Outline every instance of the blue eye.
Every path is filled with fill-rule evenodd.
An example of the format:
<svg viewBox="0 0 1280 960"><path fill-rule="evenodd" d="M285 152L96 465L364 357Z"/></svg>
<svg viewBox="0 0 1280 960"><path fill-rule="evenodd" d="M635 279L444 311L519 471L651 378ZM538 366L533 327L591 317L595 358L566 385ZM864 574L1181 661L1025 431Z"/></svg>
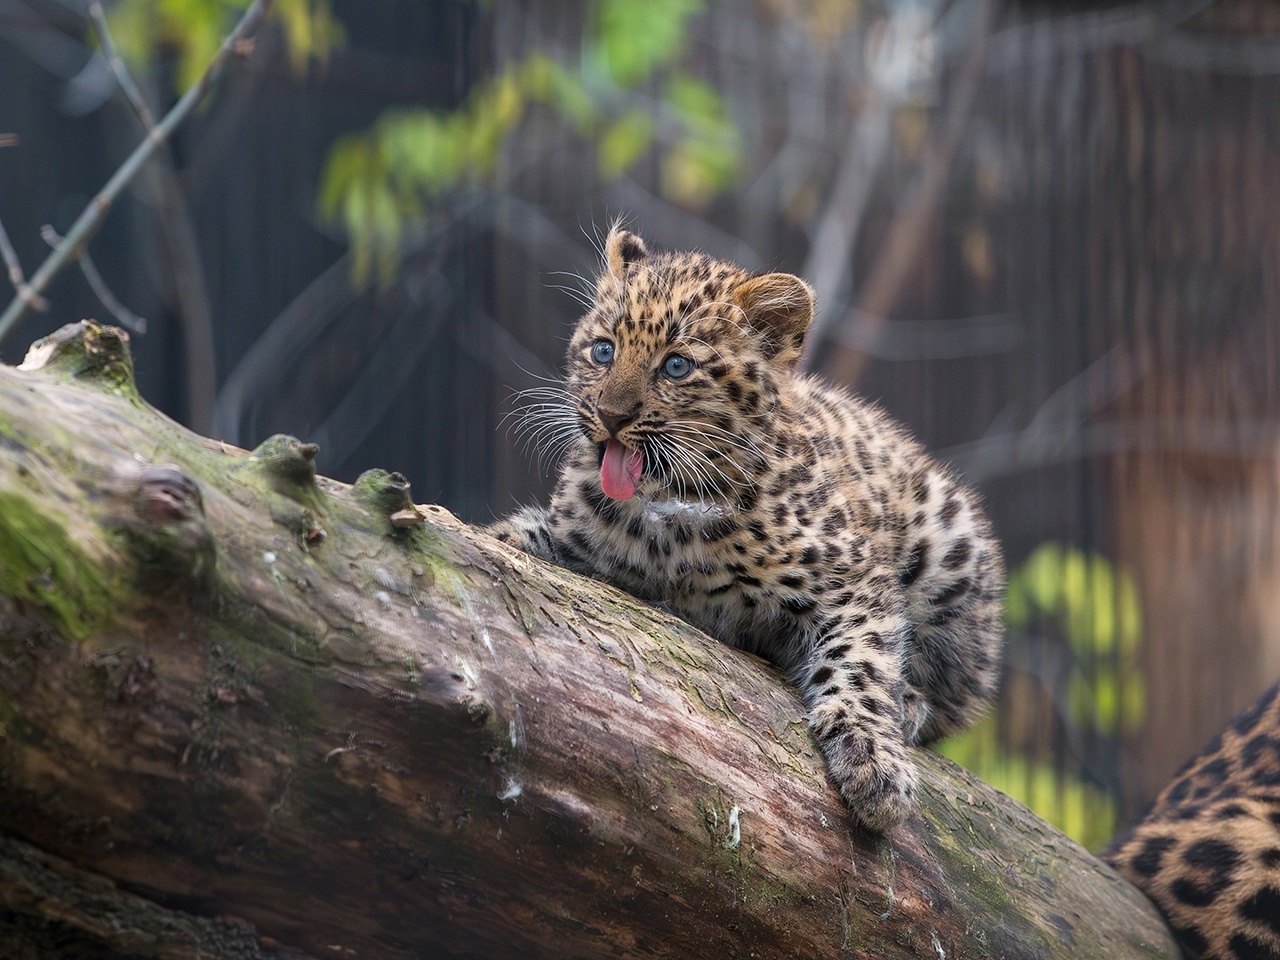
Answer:
<svg viewBox="0 0 1280 960"><path fill-rule="evenodd" d="M693 371L693 363L688 358L678 355L673 355L666 359L662 369L664 375L668 378L676 381L685 379Z"/></svg>
<svg viewBox="0 0 1280 960"><path fill-rule="evenodd" d="M611 363L614 357L615 352L615 348L613 344L606 340L598 340L593 345L590 352L591 358L595 363L602 365L607 365Z"/></svg>

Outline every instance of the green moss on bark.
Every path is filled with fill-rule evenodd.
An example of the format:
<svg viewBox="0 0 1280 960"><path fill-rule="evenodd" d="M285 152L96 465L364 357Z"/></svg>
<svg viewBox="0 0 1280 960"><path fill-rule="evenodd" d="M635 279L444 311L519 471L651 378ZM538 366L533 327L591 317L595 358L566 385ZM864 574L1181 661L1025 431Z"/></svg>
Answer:
<svg viewBox="0 0 1280 960"><path fill-rule="evenodd" d="M33 603L51 615L64 635L80 640L108 625L113 619L114 606L109 580L100 560L87 557L76 545L62 518L40 510L20 493L0 490L0 593Z"/></svg>

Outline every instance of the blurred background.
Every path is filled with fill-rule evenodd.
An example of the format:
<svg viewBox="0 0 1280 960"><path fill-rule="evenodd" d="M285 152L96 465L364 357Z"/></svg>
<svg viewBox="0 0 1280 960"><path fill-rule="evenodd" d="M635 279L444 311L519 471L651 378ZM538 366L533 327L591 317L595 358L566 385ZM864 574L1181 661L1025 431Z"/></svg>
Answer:
<svg viewBox="0 0 1280 960"><path fill-rule="evenodd" d="M547 495L553 465L536 463L509 429L514 393L554 375L607 226L618 215L657 248L698 248L753 268L800 272L816 286L820 307L806 364L878 401L985 493L1011 569L1007 676L998 710L944 750L1096 849L1155 793L1185 757L1280 674L1280 570L1277 566L1280 336L1280 4L1272 0L1154 0L1117 4L942 0L276 0L249 56L233 57L210 95L123 193L88 248L106 295L73 263L45 291L51 306L0 332L0 360L18 363L30 341L82 316L132 324L139 383L148 400L198 431L250 448L277 431L319 442L321 472L345 481L374 466L406 473L418 498L480 523ZM43 225L63 233L143 136L143 123L104 56L101 29L82 0L0 0L0 220L27 277L48 254ZM123 0L105 5L110 34L149 109L160 117L199 76L246 0Z"/></svg>

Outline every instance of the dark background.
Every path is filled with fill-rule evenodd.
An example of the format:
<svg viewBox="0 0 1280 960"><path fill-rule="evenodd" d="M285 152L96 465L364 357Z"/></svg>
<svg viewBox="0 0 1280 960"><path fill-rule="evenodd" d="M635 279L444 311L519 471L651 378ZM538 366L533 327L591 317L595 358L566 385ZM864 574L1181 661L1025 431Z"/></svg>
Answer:
<svg viewBox="0 0 1280 960"><path fill-rule="evenodd" d="M598 267L594 242L620 214L655 247L697 247L755 268L786 269L813 279L831 319L813 345L811 365L880 402L984 491L1013 572L1049 543L1135 586L1142 633L1136 652L1107 639L1105 583L1093 590L1084 628L1066 599L1011 622L1009 681L994 728L1000 749L962 756L1007 790L1049 774L1056 800L1035 805L1061 822L1074 790L1101 797L1108 825L1149 798L1179 761L1280 673L1280 572L1277 568L1277 376L1280 370L1280 4L1261 0L1083 5L958 2L929 6L910 56L884 54L884 31L905 17L903 4L714 1L690 20L680 63L722 93L741 135L741 166L733 188L692 206L664 194L658 149L615 178L598 174L593 146L557 117L535 114L506 139L494 174L435 199L385 288L353 283L346 235L317 216L318 179L335 137L367 128L389 107L457 109L479 82L536 49L570 61L593 15L590 3L334 0L347 43L302 77L290 69L280 29L268 23L250 60L233 62L216 93L123 196L90 247L115 294L149 324L133 345L140 387L150 402L197 430L249 448L277 431L319 442L321 471L346 482L372 466L406 473L418 498L482 523L546 494L549 480L503 423L515 393L553 375L577 308L561 270L589 278ZM138 141L137 125L91 47L78 5L47 0L0 0L0 133L18 133L21 144L0 150L0 216L29 275L47 252L38 227L65 229ZM0 346L0 360L18 363L30 341L82 316L111 319L73 266L48 290L52 312L30 315ZM153 105L174 102L173 61L161 49L141 82ZM1074 698L1081 682L1093 698L1084 713Z"/></svg>

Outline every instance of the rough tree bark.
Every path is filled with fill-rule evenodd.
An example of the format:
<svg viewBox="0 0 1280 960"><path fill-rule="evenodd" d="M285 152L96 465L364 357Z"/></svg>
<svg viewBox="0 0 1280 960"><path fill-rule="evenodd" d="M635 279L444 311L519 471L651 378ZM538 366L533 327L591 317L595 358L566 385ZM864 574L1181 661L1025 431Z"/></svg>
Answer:
<svg viewBox="0 0 1280 960"><path fill-rule="evenodd" d="M887 839L857 831L826 778L796 697L769 668L616 591L517 554L433 507L412 508L403 478L373 470L349 487L314 476L314 447L277 437L250 454L196 437L138 398L123 334L85 321L35 345L21 368L0 367L0 953L10 957L606 957L1145 957L1178 956L1153 907L1113 872L1028 811L931 753L918 752L923 784L921 814Z"/></svg>

